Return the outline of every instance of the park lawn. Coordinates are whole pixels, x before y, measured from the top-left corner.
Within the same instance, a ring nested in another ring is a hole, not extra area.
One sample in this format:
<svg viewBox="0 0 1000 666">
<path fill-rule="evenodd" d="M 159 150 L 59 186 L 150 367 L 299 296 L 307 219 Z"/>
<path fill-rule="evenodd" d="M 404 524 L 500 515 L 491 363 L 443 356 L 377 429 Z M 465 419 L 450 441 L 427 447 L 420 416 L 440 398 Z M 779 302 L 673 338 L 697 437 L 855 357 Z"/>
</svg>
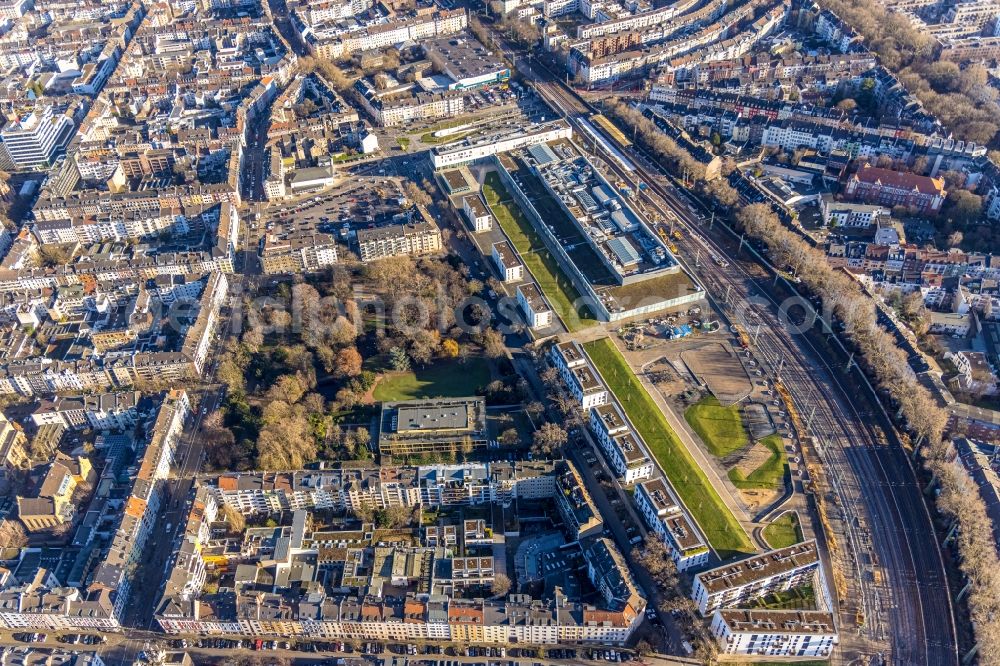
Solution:
<svg viewBox="0 0 1000 666">
<path fill-rule="evenodd" d="M 793 511 L 788 511 L 777 518 L 764 528 L 763 535 L 768 544 L 773 548 L 782 548 L 794 545 L 802 541 L 802 534 L 797 513 Z"/>
<path fill-rule="evenodd" d="M 750 554 L 755 552 L 749 538 L 714 489 L 705 474 L 697 465 L 671 428 L 660 410 L 641 384 L 611 340 L 604 338 L 584 344 L 586 351 L 626 413 L 693 517 L 701 528 L 710 544 L 723 560 L 738 554 Z"/>
<path fill-rule="evenodd" d="M 405 137 L 400 137 L 396 139 L 399 146 L 403 151 L 407 151 L 410 144 L 410 139 Z"/>
<path fill-rule="evenodd" d="M 735 467 L 729 470 L 728 475 L 735 486 L 742 489 L 774 489 L 779 490 L 783 488 L 785 475 L 788 471 L 788 465 L 782 446 L 782 440 L 780 435 L 774 434 L 760 440 L 759 443 L 771 450 L 771 456 L 755 470 L 745 477 L 739 469 Z"/>
<path fill-rule="evenodd" d="M 713 455 L 722 458 L 746 446 L 750 441 L 743 423 L 738 405 L 723 407 L 714 396 L 707 396 L 684 411 L 685 418 Z"/>
<path fill-rule="evenodd" d="M 503 229 L 518 251 L 523 254 L 535 250 L 545 249 L 544 241 L 524 215 L 519 207 L 510 205 L 513 201 L 511 196 L 501 181 L 499 176 L 496 172 L 492 172 L 487 175 L 482 188 L 485 199 L 490 206 L 496 208 L 495 214 L 503 216 L 506 223 Z"/>
<path fill-rule="evenodd" d="M 457 360 L 438 361 L 424 368 L 417 368 L 404 372 L 390 372 L 383 376 L 373 390 L 373 398 L 378 401 L 393 401 L 440 397 L 460 397 L 477 395 L 490 382 L 491 374 L 487 360 L 480 358 L 469 358 L 463 363 Z"/>
<path fill-rule="evenodd" d="M 543 293 L 570 332 L 580 330 L 596 323 L 591 312 L 586 307 L 579 311 L 572 305 L 581 296 L 546 248 L 542 239 L 520 208 L 514 202 L 494 171 L 488 175 L 482 189 L 487 202 L 504 232 L 508 236 Z"/>
</svg>

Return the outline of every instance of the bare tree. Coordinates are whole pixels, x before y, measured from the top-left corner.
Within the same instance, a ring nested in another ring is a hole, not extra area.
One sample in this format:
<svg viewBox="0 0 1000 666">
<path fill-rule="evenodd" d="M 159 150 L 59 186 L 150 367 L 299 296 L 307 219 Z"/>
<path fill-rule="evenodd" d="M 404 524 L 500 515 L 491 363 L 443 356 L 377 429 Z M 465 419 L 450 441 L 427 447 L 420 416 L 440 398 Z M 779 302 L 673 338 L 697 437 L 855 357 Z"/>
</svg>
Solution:
<svg viewBox="0 0 1000 666">
<path fill-rule="evenodd" d="M 551 457 L 567 442 L 568 438 L 566 431 L 561 427 L 553 423 L 544 423 L 539 429 L 535 431 L 532 447 L 532 451 L 533 455 L 541 457 Z"/>
<path fill-rule="evenodd" d="M 230 532 L 234 534 L 240 534 L 245 530 L 246 522 L 244 515 L 229 504 L 224 504 L 222 508 L 222 512 L 229 527 Z"/>
<path fill-rule="evenodd" d="M 22 548 L 28 544 L 27 534 L 24 528 L 19 522 L 6 519 L 0 522 L 0 548 Z"/>
<path fill-rule="evenodd" d="M 501 572 L 495 574 L 492 586 L 493 594 L 498 597 L 502 597 L 509 593 L 512 587 L 512 583 L 508 576 Z"/>
</svg>

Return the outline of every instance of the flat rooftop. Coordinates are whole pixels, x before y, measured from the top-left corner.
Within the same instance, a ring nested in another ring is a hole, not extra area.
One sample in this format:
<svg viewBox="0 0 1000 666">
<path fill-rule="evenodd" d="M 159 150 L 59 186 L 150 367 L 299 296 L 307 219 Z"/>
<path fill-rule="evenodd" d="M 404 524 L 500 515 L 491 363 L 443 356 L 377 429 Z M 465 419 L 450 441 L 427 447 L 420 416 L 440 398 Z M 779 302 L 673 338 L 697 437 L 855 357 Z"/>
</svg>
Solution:
<svg viewBox="0 0 1000 666">
<path fill-rule="evenodd" d="M 787 574 L 804 567 L 818 564 L 818 556 L 815 539 L 788 547 L 775 550 L 728 565 L 700 573 L 697 577 L 708 592 L 712 594 L 735 588 L 746 586 L 758 581 Z"/>
<path fill-rule="evenodd" d="M 466 177 L 462 169 L 450 169 L 445 171 L 441 172 L 440 176 L 444 181 L 448 189 L 452 193 L 459 193 L 471 189 L 471 186 Z"/>
<path fill-rule="evenodd" d="M 604 389 L 603 385 L 597 377 L 596 374 L 589 364 L 585 364 L 571 369 L 573 375 L 584 393 L 593 393 Z"/>
<path fill-rule="evenodd" d="M 664 525 L 671 538 L 682 552 L 705 549 L 707 548 L 701 537 L 687 516 L 683 512 L 664 519 Z"/>
<path fill-rule="evenodd" d="M 734 632 L 751 633 L 827 634 L 837 634 L 832 613 L 821 611 L 775 610 L 725 609 L 719 611 L 724 621 Z"/>
<path fill-rule="evenodd" d="M 600 405 L 592 408 L 594 412 L 607 430 L 611 432 L 628 427 L 619 408 L 613 402 L 608 404 Z"/>
<path fill-rule="evenodd" d="M 614 441 L 617 447 L 621 452 L 629 468 L 642 465 L 649 461 L 633 432 L 629 431 L 613 437 Z"/>
<path fill-rule="evenodd" d="M 444 64 L 445 73 L 457 82 L 463 79 L 475 78 L 484 76 L 507 69 L 499 57 L 471 35 L 462 35 L 441 38 L 422 42 L 425 49 L 431 59 L 437 56 Z"/>
<path fill-rule="evenodd" d="M 397 432 L 404 433 L 412 431 L 463 429 L 469 427 L 469 405 L 451 405 L 439 407 L 402 407 L 397 410 Z"/>
<path fill-rule="evenodd" d="M 662 516 L 671 513 L 677 512 L 680 508 L 671 491 L 668 487 L 664 479 L 658 477 L 641 482 L 639 485 L 649 499 L 658 515 Z"/>
<path fill-rule="evenodd" d="M 505 269 L 515 267 L 520 264 L 515 252 L 508 241 L 502 241 L 494 244 L 493 249 L 496 254 L 499 258 Z"/>
<path fill-rule="evenodd" d="M 534 313 L 543 313 L 551 310 L 545 302 L 537 286 L 533 283 L 528 283 L 517 286 L 517 289 Z"/>
<path fill-rule="evenodd" d="M 466 434 L 476 439 L 484 437 L 486 430 L 485 400 L 480 397 L 459 397 L 382 403 L 381 420 L 381 431 L 383 439 L 388 434 L 388 441 L 408 442 L 441 440 L 449 441 Z"/>
<path fill-rule="evenodd" d="M 683 270 L 676 272 L 668 272 L 636 282 L 617 286 L 605 287 L 594 287 L 600 298 L 604 299 L 609 312 L 621 311 L 635 309 L 638 305 L 644 305 L 664 301 L 670 301 L 702 292 L 691 278 Z"/>
<path fill-rule="evenodd" d="M 479 194 L 470 194 L 463 198 L 463 204 L 469 207 L 477 217 L 483 217 L 489 215 L 490 213 L 485 203 Z"/>
</svg>

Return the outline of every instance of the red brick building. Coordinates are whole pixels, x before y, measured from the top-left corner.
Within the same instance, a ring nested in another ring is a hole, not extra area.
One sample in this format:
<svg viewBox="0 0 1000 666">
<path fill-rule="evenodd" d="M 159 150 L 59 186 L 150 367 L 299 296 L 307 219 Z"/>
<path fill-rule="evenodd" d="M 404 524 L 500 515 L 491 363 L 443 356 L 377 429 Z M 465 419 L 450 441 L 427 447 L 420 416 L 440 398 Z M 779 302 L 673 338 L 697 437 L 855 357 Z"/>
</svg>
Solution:
<svg viewBox="0 0 1000 666">
<path fill-rule="evenodd" d="M 844 191 L 845 195 L 853 200 L 879 204 L 889 207 L 904 206 L 925 214 L 935 214 L 939 212 L 947 194 L 944 188 L 944 180 L 940 178 L 933 178 L 865 165 L 848 178 Z"/>
</svg>

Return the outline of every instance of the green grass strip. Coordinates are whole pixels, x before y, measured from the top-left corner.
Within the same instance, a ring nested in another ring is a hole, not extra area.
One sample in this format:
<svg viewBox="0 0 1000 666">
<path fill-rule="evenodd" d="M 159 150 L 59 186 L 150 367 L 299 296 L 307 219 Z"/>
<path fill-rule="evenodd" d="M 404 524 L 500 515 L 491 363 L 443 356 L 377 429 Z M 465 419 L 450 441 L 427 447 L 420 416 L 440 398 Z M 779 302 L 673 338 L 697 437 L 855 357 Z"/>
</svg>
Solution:
<svg viewBox="0 0 1000 666">
<path fill-rule="evenodd" d="M 755 552 L 749 538 L 667 422 L 663 414 L 627 364 L 624 358 L 608 337 L 584 344 L 586 351 L 664 472 L 711 545 L 723 560 L 738 554 L 749 554 Z"/>
<path fill-rule="evenodd" d="M 782 440 L 779 435 L 774 434 L 760 440 L 758 443 L 768 448 L 771 452 L 770 457 L 756 469 L 746 476 L 736 467 L 729 470 L 728 475 L 730 479 L 739 489 L 773 489 L 778 490 L 783 487 L 785 475 L 788 471 L 788 464 L 783 450 Z"/>
<path fill-rule="evenodd" d="M 512 198 L 495 172 L 488 175 L 483 186 L 483 194 L 504 232 L 510 239 L 540 288 L 569 331 L 577 331 L 597 323 L 591 312 L 585 308 L 579 313 L 573 305 L 581 295 L 546 248 L 544 242 L 525 214 Z"/>
<path fill-rule="evenodd" d="M 708 396 L 688 408 L 685 413 L 685 418 L 713 455 L 720 458 L 740 449 L 749 444 L 749 438 L 743 425 L 739 407 L 735 405 L 724 408 L 714 396 Z"/>
<path fill-rule="evenodd" d="M 772 548 L 782 548 L 794 545 L 802 541 L 802 534 L 797 514 L 792 510 L 783 514 L 764 528 L 763 533 L 763 537 Z"/>
</svg>

